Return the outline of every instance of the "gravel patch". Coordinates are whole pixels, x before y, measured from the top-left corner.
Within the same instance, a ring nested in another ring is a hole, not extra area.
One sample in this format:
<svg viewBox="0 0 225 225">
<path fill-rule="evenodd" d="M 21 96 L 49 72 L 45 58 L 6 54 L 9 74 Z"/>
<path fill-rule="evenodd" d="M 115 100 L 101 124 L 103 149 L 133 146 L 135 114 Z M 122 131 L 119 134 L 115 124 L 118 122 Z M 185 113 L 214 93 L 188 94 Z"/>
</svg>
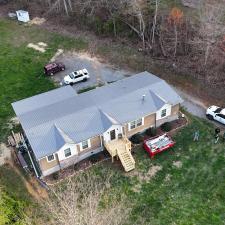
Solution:
<svg viewBox="0 0 225 225">
<path fill-rule="evenodd" d="M 90 75 L 90 79 L 85 82 L 81 82 L 73 85 L 72 87 L 77 91 L 88 87 L 111 83 L 124 78 L 125 77 L 133 75 L 130 71 L 120 70 L 110 65 L 102 63 L 98 58 L 94 57 L 87 53 L 82 52 L 84 53 L 67 52 L 60 55 L 54 58 L 55 61 L 64 63 L 66 67 L 66 70 L 58 73 L 53 76 L 52 79 L 57 83 L 61 85 L 63 85 L 62 81 L 65 75 L 70 73 L 70 72 L 86 68 L 88 71 Z"/>
</svg>

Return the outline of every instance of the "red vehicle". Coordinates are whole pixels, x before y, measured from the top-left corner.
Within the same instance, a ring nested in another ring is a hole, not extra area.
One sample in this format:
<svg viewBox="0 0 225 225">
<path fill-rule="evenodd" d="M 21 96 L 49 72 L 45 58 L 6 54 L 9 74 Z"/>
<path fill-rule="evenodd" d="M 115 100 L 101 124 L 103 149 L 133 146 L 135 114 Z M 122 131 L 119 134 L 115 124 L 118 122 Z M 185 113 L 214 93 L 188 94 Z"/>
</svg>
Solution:
<svg viewBox="0 0 225 225">
<path fill-rule="evenodd" d="M 163 135 L 155 137 L 145 140 L 143 146 L 144 148 L 148 153 L 150 157 L 151 158 L 152 158 L 157 154 L 166 150 L 174 146 L 175 144 L 175 142 L 166 134 Z"/>
<path fill-rule="evenodd" d="M 51 75 L 51 76 L 60 71 L 64 71 L 65 69 L 65 65 L 61 63 L 59 63 L 53 62 L 55 63 L 50 63 L 44 66 L 44 73 L 47 75 Z"/>
</svg>

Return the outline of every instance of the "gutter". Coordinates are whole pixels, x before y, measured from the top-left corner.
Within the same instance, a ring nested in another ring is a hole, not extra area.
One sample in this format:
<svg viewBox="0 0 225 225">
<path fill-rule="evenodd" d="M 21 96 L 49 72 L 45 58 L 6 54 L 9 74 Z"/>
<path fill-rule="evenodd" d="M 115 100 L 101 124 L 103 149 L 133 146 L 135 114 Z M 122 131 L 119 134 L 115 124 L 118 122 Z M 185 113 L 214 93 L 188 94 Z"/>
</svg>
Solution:
<svg viewBox="0 0 225 225">
<path fill-rule="evenodd" d="M 35 165 L 34 164 L 33 160 L 28 149 L 27 150 L 28 154 L 33 167 L 35 172 L 36 177 L 39 178 L 39 176 Z"/>
</svg>

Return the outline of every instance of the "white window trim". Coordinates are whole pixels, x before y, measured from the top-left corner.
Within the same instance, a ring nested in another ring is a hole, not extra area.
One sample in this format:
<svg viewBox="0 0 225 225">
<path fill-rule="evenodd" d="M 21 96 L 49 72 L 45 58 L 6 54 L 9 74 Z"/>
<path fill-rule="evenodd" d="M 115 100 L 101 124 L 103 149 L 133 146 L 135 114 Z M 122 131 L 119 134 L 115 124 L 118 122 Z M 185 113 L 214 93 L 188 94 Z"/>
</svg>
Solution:
<svg viewBox="0 0 225 225">
<path fill-rule="evenodd" d="M 129 124 L 129 130 L 132 130 L 136 128 L 136 121 L 131 121 Z M 134 127 L 135 128 L 131 128 L 131 123 L 132 123 L 135 122 Z"/>
<path fill-rule="evenodd" d="M 54 154 L 49 154 L 51 155 L 46 156 L 47 162 L 51 162 L 55 160 L 55 154 L 53 153 Z M 54 158 L 52 160 L 48 160 L 48 156 L 49 156 L 52 155 L 53 155 Z"/>
<path fill-rule="evenodd" d="M 133 121 L 129 122 L 128 127 L 129 129 L 130 130 L 128 131 L 133 130 L 144 125 L 144 117 L 140 118 Z M 140 119 L 142 120 L 142 124 L 138 126 L 137 125 L 137 121 Z M 135 127 L 133 128 L 131 128 L 131 123 L 132 123 L 135 122 Z"/>
<path fill-rule="evenodd" d="M 164 109 L 162 109 L 160 113 L 162 113 L 160 114 L 161 118 L 165 118 L 167 115 L 167 109 L 165 107 Z M 166 110 L 166 112 L 165 116 L 162 116 L 162 115 L 163 110 Z"/>
<path fill-rule="evenodd" d="M 142 126 L 143 124 L 144 126 L 144 117 L 140 118 L 141 120 L 141 125 L 137 126 L 138 127 Z M 136 120 L 136 123 L 137 123 L 138 120 Z M 136 125 L 137 125 L 138 124 L 136 124 Z"/>
<path fill-rule="evenodd" d="M 80 148 L 83 152 L 83 150 L 87 150 L 87 149 L 91 148 L 91 143 L 90 139 L 86 140 L 83 140 L 88 142 L 88 147 L 87 148 L 83 148 L 82 141 L 80 144 Z"/>
<path fill-rule="evenodd" d="M 66 147 L 63 151 L 65 159 L 66 158 L 68 158 L 72 156 L 73 155 L 72 152 L 71 148 L 69 146 L 67 149 Z M 68 156 L 66 156 L 65 151 L 65 150 L 69 149 L 70 149 L 70 153 L 72 153 Z"/>
</svg>

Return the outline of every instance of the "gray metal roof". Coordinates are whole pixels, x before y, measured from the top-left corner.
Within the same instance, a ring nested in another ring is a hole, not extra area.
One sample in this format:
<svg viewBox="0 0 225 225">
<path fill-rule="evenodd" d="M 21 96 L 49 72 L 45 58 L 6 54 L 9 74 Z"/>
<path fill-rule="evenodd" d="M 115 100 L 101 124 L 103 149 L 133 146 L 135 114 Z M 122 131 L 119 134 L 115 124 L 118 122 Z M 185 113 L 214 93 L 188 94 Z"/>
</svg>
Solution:
<svg viewBox="0 0 225 225">
<path fill-rule="evenodd" d="M 46 92 L 41 94 L 36 95 L 25 99 L 12 103 L 12 105 L 17 115 L 21 115 L 30 111 L 34 111 L 41 108 L 45 107 L 52 104 L 60 102 L 63 100 L 76 96 L 78 94 L 70 87 L 72 86 L 66 86 L 64 87 L 55 89 L 51 91 Z"/>
<path fill-rule="evenodd" d="M 123 124 L 154 112 L 160 109 L 164 104 L 168 103 L 172 105 L 182 102 L 182 100 L 172 88 L 164 81 L 148 72 L 144 72 L 133 76 L 99 88 L 77 95 L 73 89 L 69 86 L 57 89 L 23 100 L 16 102 L 12 104 L 32 147 L 33 151 L 37 158 L 40 158 L 55 152 L 66 142 L 65 138 L 71 140 L 76 144 L 91 137 L 101 134 L 114 124 Z M 145 97 L 143 101 L 143 94 Z"/>
</svg>

